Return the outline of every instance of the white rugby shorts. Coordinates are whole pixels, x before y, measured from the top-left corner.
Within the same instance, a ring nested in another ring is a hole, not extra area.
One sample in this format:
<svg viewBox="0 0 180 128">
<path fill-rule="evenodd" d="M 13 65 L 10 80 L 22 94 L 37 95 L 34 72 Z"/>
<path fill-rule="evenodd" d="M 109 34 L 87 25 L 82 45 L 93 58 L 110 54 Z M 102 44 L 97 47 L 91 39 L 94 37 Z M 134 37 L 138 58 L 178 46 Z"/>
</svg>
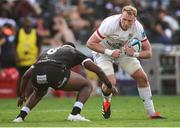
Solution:
<svg viewBox="0 0 180 128">
<path fill-rule="evenodd" d="M 116 59 L 116 63 L 118 63 L 120 68 L 125 71 L 130 75 L 131 75 L 137 71 L 138 69 L 142 68 L 138 59 L 134 57 L 129 57 L 126 55 L 122 55 L 118 58 L 120 59 Z M 111 63 L 115 60 L 113 58 L 104 54 L 93 52 L 93 58 L 96 64 L 104 71 L 106 75 L 113 75 L 114 73 L 113 64 Z"/>
</svg>

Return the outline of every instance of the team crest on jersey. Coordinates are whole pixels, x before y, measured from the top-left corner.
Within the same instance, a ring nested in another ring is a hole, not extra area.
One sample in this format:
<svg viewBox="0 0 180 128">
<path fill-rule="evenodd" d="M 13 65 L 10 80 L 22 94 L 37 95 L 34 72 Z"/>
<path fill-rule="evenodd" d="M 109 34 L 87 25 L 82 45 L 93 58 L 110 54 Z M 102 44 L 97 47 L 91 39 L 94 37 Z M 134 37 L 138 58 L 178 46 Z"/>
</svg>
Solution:
<svg viewBox="0 0 180 128">
<path fill-rule="evenodd" d="M 128 39 L 130 39 L 134 36 L 133 35 L 131 32 L 128 36 Z"/>
</svg>

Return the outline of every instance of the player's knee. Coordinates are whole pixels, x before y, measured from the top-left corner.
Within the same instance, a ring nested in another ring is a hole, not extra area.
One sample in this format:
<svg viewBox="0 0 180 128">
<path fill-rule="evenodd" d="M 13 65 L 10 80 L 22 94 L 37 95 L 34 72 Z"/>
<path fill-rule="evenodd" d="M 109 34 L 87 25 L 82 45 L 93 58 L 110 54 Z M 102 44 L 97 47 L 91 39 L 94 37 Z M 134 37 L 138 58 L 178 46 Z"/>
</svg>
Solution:
<svg viewBox="0 0 180 128">
<path fill-rule="evenodd" d="M 137 84 L 141 84 L 142 86 L 142 84 L 146 85 L 148 82 L 148 78 L 146 74 L 143 70 L 139 70 L 133 74 L 132 77 L 139 83 Z"/>
<path fill-rule="evenodd" d="M 137 82 L 140 83 L 144 83 L 144 84 L 148 83 L 148 78 L 146 74 L 141 74 L 137 76 Z"/>
<path fill-rule="evenodd" d="M 92 84 L 89 82 L 88 82 L 86 87 L 88 92 L 92 92 L 93 88 Z"/>
</svg>

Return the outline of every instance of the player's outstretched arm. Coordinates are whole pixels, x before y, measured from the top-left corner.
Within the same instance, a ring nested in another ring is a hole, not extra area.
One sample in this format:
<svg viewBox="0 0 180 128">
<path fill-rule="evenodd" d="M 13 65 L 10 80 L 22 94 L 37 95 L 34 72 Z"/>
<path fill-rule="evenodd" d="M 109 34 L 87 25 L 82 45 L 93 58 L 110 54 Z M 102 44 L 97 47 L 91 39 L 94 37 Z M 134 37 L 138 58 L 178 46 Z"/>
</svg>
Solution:
<svg viewBox="0 0 180 128">
<path fill-rule="evenodd" d="M 85 68 L 95 73 L 96 73 L 96 74 L 100 79 L 100 80 L 104 82 L 108 89 L 114 94 L 118 94 L 118 90 L 112 86 L 111 82 L 110 82 L 105 74 L 101 69 L 101 68 L 98 67 L 94 62 L 90 61 L 86 61 L 84 64 Z"/>
<path fill-rule="evenodd" d="M 86 46 L 92 50 L 100 53 L 104 54 L 104 52 L 106 48 L 102 45 L 100 44 L 101 40 L 96 36 L 96 32 L 94 32 L 90 38 L 88 40 Z"/>
<path fill-rule="evenodd" d="M 32 70 L 33 66 L 31 66 L 25 73 L 22 78 L 20 85 L 20 95 L 17 105 L 19 107 L 23 105 L 23 101 L 24 103 L 26 101 L 25 92 L 26 84 L 27 86 L 28 82 L 30 79 L 32 72 Z"/>
<path fill-rule="evenodd" d="M 120 56 L 121 52 L 120 49 L 111 50 L 100 44 L 100 43 L 102 40 L 97 37 L 96 32 L 94 32 L 90 38 L 88 40 L 86 46 L 92 50 L 100 53 L 105 54 L 109 56 L 116 57 L 116 58 Z"/>
</svg>

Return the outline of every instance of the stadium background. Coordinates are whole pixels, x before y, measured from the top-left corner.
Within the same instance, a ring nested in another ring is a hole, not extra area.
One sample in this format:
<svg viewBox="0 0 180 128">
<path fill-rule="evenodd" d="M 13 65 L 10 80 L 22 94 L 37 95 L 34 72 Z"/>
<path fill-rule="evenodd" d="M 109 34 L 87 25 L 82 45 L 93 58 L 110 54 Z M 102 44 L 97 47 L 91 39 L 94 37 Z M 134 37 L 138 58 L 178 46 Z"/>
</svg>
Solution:
<svg viewBox="0 0 180 128">
<path fill-rule="evenodd" d="M 38 35 L 37 37 L 42 51 L 48 48 L 60 45 L 65 41 L 75 42 L 79 50 L 80 50 L 90 57 L 91 57 L 91 52 L 85 45 L 88 38 L 99 25 L 104 18 L 110 15 L 120 13 L 123 6 L 129 4 L 134 5 L 138 10 L 138 16 L 137 18 L 144 26 L 145 31 L 152 45 L 153 51 L 153 57 L 149 60 L 140 60 L 143 66 L 150 79 L 151 87 L 154 94 L 180 94 L 180 80 L 179 76 L 180 66 L 179 62 L 180 50 L 180 35 L 179 37 L 180 29 L 179 25 L 180 17 L 180 12 L 179 8 L 180 4 L 180 0 L 0 0 L 0 42 L 1 53 L 0 56 L 1 75 L 0 94 L 3 98 L 4 93 L 9 93 L 17 88 L 16 82 L 18 78 L 14 80 L 13 84 L 9 85 L 11 80 L 5 80 L 8 75 L 12 77 L 19 77 L 17 76 L 12 76 L 15 71 L 12 67 L 16 68 L 17 60 L 14 55 L 14 46 L 16 43 L 16 38 L 18 30 L 28 21 L 30 27 L 35 28 Z M 120 90 L 120 95 L 137 95 L 136 84 L 127 74 L 122 71 L 115 65 L 114 65 L 118 82 L 117 85 Z M 80 67 L 76 67 L 74 70 L 80 73 L 93 81 L 94 89 L 93 96 L 100 93 L 99 87 L 100 83 L 95 75 L 89 72 L 83 72 Z M 63 92 L 57 95 L 67 95 Z M 10 95 L 6 97 L 14 97 L 15 94 Z"/>
<path fill-rule="evenodd" d="M 0 0 L 0 84 L 0 127 L 10 126 L 15 127 L 29 126 L 33 127 L 40 126 L 46 127 L 51 126 L 75 126 L 82 127 L 93 126 L 97 127 L 122 126 L 180 126 L 179 121 L 179 109 L 180 79 L 179 71 L 180 73 L 180 29 L 179 25 L 180 17 L 180 0 Z M 17 61 L 14 55 L 14 46 L 16 42 L 15 40 L 18 32 L 24 23 L 29 23 L 29 26 L 35 29 L 38 34 L 37 38 L 41 47 L 41 52 L 48 48 L 60 45 L 65 41 L 70 41 L 74 42 L 78 49 L 91 57 L 91 52 L 85 45 L 88 38 L 99 25 L 104 18 L 110 15 L 120 13 L 123 6 L 129 4 L 131 4 L 138 8 L 138 19 L 144 26 L 145 30 L 153 48 L 153 57 L 149 60 L 141 60 L 142 65 L 148 75 L 154 97 L 155 106 L 166 116 L 170 119 L 168 120 L 155 122 L 147 120 L 142 103 L 137 96 L 136 84 L 129 76 L 114 65 L 118 82 L 117 85 L 120 91 L 119 96 L 113 98 L 112 103 L 112 118 L 107 121 L 102 119 L 100 112 L 101 106 L 101 99 L 99 87 L 100 83 L 97 78 L 93 73 L 86 71 L 84 72 L 79 66 L 72 70 L 79 72 L 92 81 L 94 88 L 93 95 L 97 95 L 90 98 L 82 113 L 86 115 L 94 122 L 92 123 L 69 123 L 63 120 L 69 113 L 74 101 L 74 97 L 75 93 L 57 92 L 50 90 L 47 96 L 27 119 L 27 123 L 21 125 L 10 123 L 20 109 L 16 107 L 17 88 L 20 77 L 16 68 L 17 66 Z M 176 96 L 169 96 L 171 95 L 178 95 Z M 54 98 L 55 96 L 59 98 Z"/>
<path fill-rule="evenodd" d="M 1 51 L 0 58 L 1 74 L 0 95 L 4 95 L 4 93 L 8 93 L 13 90 L 6 90 L 9 89 L 16 89 L 16 82 L 10 85 L 10 80 L 5 80 L 8 75 L 12 77 L 19 77 L 17 76 L 12 76 L 15 71 L 12 67 L 16 68 L 17 60 L 14 55 L 14 46 L 16 43 L 16 38 L 18 30 L 28 21 L 30 27 L 34 28 L 37 32 L 37 37 L 42 51 L 48 48 L 60 45 L 65 41 L 75 42 L 79 50 L 91 57 L 91 52 L 85 45 L 88 38 L 99 25 L 104 18 L 110 15 L 120 13 L 123 6 L 129 4 L 134 5 L 138 10 L 138 15 L 137 19 L 144 25 L 145 31 L 152 45 L 153 51 L 153 57 L 149 60 L 140 60 L 149 77 L 151 84 L 153 93 L 158 94 L 180 94 L 180 84 L 179 71 L 180 63 L 179 65 L 180 48 L 179 44 L 180 38 L 179 34 L 180 30 L 179 24 L 180 18 L 180 12 L 179 8 L 180 4 L 180 0 L 1 0 L 0 3 L 0 45 Z M 122 71 L 115 65 L 114 65 L 118 82 L 117 85 L 120 90 L 120 95 L 126 94 L 129 95 L 137 95 L 136 84 L 127 74 Z M 76 67 L 74 70 L 78 72 L 92 80 L 95 88 L 93 95 L 100 94 L 98 86 L 100 84 L 96 76 L 89 72 L 83 72 L 80 67 Z M 17 81 L 18 78 L 14 80 Z"/>
</svg>

